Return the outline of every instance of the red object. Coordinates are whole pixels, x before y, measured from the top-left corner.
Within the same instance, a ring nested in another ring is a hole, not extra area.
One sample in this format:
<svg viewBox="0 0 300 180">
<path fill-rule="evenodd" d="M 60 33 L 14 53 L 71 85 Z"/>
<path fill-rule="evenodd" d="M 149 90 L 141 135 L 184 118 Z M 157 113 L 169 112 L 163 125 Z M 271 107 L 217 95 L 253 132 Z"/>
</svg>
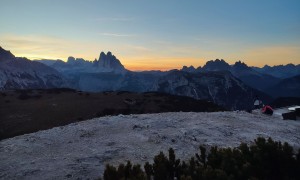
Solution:
<svg viewBox="0 0 300 180">
<path fill-rule="evenodd" d="M 264 106 L 262 109 L 262 113 L 268 114 L 272 115 L 273 113 L 273 109 L 268 105 Z"/>
</svg>

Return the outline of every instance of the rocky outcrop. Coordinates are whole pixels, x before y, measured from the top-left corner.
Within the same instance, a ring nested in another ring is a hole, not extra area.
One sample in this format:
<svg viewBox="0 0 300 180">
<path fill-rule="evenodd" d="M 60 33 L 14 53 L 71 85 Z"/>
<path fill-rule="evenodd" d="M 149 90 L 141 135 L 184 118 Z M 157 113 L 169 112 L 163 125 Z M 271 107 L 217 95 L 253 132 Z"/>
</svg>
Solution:
<svg viewBox="0 0 300 180">
<path fill-rule="evenodd" d="M 69 75 L 70 74 L 87 73 L 92 73 L 111 72 L 119 74 L 125 73 L 127 71 L 125 68 L 117 58 L 110 52 L 109 51 L 106 55 L 104 52 L 101 52 L 98 60 L 96 59 L 93 61 L 86 60 L 82 58 L 76 58 L 72 56 L 68 57 L 67 61 L 65 62 L 61 60 L 52 60 L 56 62 L 50 64 L 48 60 L 38 60 L 38 61 L 54 68 L 60 72 L 65 74 L 65 73 Z"/>
<path fill-rule="evenodd" d="M 253 71 L 250 67 L 246 66 L 248 65 L 246 64 L 245 63 L 241 61 L 239 61 L 235 62 L 235 63 L 232 67 L 231 71 Z"/>
<path fill-rule="evenodd" d="M 195 72 L 196 70 L 194 66 L 186 67 L 188 66 L 183 66 L 181 70 L 181 71 L 190 72 Z"/>
<path fill-rule="evenodd" d="M 117 72 L 121 72 L 126 70 L 125 69 L 123 65 L 121 64 L 120 60 L 117 59 L 111 52 L 107 52 L 107 54 L 106 54 L 103 52 L 101 52 L 98 61 L 93 61 L 94 66 L 103 69 L 105 69 Z"/>
<path fill-rule="evenodd" d="M 230 70 L 230 68 L 231 68 L 229 64 L 224 61 L 223 59 L 220 60 L 218 59 L 214 60 L 211 60 L 206 63 L 203 67 L 202 70 L 205 71 L 223 71 Z"/>
</svg>

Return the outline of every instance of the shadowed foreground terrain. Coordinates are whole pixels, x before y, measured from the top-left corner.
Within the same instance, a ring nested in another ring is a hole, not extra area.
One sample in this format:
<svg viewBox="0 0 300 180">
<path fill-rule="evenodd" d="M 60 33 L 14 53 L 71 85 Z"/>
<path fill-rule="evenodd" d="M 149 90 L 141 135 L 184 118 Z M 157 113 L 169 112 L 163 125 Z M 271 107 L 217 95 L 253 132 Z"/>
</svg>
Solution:
<svg viewBox="0 0 300 180">
<path fill-rule="evenodd" d="M 49 129 L 53 127 L 65 125 L 70 123 L 107 115 L 156 113 L 163 112 L 176 112 L 180 111 L 187 112 L 191 111 L 196 112 L 207 112 L 220 111 L 224 109 L 212 103 L 202 100 L 196 100 L 188 97 L 176 96 L 158 93 L 141 93 L 119 92 L 87 93 L 70 89 L 51 89 L 47 90 L 30 90 L 8 91 L 0 93 L 0 140 L 3 139 L 27 133 L 31 133 L 40 130 Z"/>
</svg>

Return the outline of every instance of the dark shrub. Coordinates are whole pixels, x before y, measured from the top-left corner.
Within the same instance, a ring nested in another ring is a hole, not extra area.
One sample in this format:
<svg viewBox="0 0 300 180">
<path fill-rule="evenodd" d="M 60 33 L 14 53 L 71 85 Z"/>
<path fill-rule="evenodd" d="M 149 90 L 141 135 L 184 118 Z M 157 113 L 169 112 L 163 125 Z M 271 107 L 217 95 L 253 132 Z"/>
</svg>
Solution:
<svg viewBox="0 0 300 180">
<path fill-rule="evenodd" d="M 300 148 L 296 154 L 292 147 L 286 143 L 276 142 L 271 139 L 257 138 L 254 144 L 249 146 L 243 143 L 238 148 L 225 148 L 211 147 L 209 154 L 204 147 L 200 145 L 200 154 L 196 154 L 195 157 L 191 157 L 187 163 L 176 158 L 173 148 L 169 150 L 169 157 L 165 156 L 163 152 L 154 157 L 154 163 L 150 164 L 148 161 L 144 166 L 144 171 L 140 170 L 140 165 L 135 165 L 133 167 L 129 161 L 125 167 L 121 164 L 118 169 L 108 165 L 106 168 L 104 175 L 104 180 L 109 179 L 112 177 L 118 177 L 117 179 L 148 179 L 161 180 L 159 179 L 173 180 L 176 176 L 176 179 L 192 180 L 203 179 L 203 180 L 214 179 L 220 180 L 231 179 L 300 179 Z"/>
<path fill-rule="evenodd" d="M 106 165 L 106 170 L 105 168 L 104 177 L 102 177 L 106 180 L 117 180 L 118 178 L 118 173 L 115 167 L 108 165 Z"/>
<path fill-rule="evenodd" d="M 289 112 L 287 113 L 283 113 L 282 115 L 284 120 L 296 120 L 297 116 L 296 118 L 296 112 Z"/>
</svg>

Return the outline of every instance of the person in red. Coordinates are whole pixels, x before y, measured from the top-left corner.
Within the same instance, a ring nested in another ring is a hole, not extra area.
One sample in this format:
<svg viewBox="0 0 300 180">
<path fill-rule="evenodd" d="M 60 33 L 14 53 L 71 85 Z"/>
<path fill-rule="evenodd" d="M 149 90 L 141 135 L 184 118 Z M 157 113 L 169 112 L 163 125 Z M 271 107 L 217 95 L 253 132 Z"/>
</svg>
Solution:
<svg viewBox="0 0 300 180">
<path fill-rule="evenodd" d="M 262 113 L 266 114 L 271 115 L 273 114 L 273 110 L 269 105 L 265 105 L 262 109 Z"/>
</svg>

